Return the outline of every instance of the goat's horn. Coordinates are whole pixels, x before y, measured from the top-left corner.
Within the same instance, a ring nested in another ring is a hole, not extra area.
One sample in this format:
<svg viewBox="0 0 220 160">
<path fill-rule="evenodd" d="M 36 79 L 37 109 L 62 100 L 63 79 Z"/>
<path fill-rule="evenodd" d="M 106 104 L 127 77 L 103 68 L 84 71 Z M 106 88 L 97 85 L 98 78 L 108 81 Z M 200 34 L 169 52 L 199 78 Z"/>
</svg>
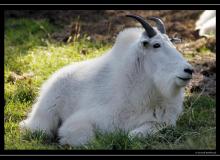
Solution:
<svg viewBox="0 0 220 160">
<path fill-rule="evenodd" d="M 143 27 L 147 33 L 150 38 L 156 35 L 156 32 L 151 25 L 146 22 L 142 17 L 135 15 L 125 15 L 128 17 L 134 18 L 135 19 L 142 24 Z"/>
<path fill-rule="evenodd" d="M 158 29 L 161 33 L 166 34 L 166 31 L 165 26 L 163 22 L 160 18 L 154 17 L 148 17 L 147 19 L 151 20 L 155 22 L 156 22 L 157 27 Z"/>
</svg>

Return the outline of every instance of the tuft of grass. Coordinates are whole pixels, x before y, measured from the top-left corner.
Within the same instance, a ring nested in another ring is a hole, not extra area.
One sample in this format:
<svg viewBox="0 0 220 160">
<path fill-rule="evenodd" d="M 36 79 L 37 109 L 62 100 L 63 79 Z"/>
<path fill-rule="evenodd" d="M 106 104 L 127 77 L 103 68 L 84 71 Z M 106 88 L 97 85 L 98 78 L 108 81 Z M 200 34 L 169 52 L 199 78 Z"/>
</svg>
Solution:
<svg viewBox="0 0 220 160">
<path fill-rule="evenodd" d="M 117 129 L 113 132 L 109 132 L 111 133 L 104 132 L 97 128 L 95 131 L 95 138 L 90 142 L 86 145 L 82 147 L 78 147 L 81 149 L 97 149 L 114 150 L 125 150 L 131 148 L 132 142 L 131 144 L 131 140 L 128 135 L 128 132 L 126 132 L 120 129 Z"/>
<path fill-rule="evenodd" d="M 44 144 L 48 144 L 52 143 L 54 139 L 50 137 L 45 133 L 43 131 L 39 131 L 31 132 L 27 130 L 26 132 L 25 130 L 25 134 L 22 135 L 21 139 L 24 141 L 30 142 L 31 141 L 36 141 L 38 143 Z"/>
<path fill-rule="evenodd" d="M 36 97 L 37 93 L 36 94 L 36 89 L 33 87 L 34 86 L 29 83 L 31 82 L 22 81 L 24 82 L 18 82 L 17 85 L 17 89 L 14 93 L 13 98 L 14 101 L 25 102 L 33 102 Z"/>
<path fill-rule="evenodd" d="M 5 37 L 4 82 L 5 91 L 4 92 L 5 103 L 4 110 L 4 126 L 5 130 L 4 141 L 6 150 L 15 149 L 40 150 L 38 149 L 55 150 L 87 149 L 92 150 L 98 149 L 115 150 L 132 150 L 139 149 L 143 150 L 168 149 L 216 149 L 216 109 L 215 111 L 216 101 L 212 97 L 204 96 L 195 93 L 187 95 L 184 102 L 184 111 L 178 120 L 176 127 L 168 126 L 164 127 L 159 131 L 153 135 L 147 135 L 143 137 L 138 137 L 130 138 L 126 132 L 119 129 L 111 133 L 106 133 L 96 128 L 95 136 L 89 143 L 81 147 L 65 146 L 59 145 L 58 138 L 50 138 L 42 132 L 29 133 L 31 132 L 21 133 L 18 126 L 19 122 L 26 118 L 27 114 L 30 110 L 38 94 L 40 87 L 45 80 L 54 72 L 65 65 L 99 56 L 110 48 L 110 44 L 104 44 L 99 42 L 95 43 L 90 41 L 85 38 L 78 39 L 71 43 L 66 44 L 54 42 L 50 37 L 51 33 L 60 29 L 52 25 L 46 20 L 14 19 L 10 19 L 5 21 Z M 10 80 L 11 73 L 15 73 L 20 76 L 30 72 L 35 75 L 24 79 Z"/>
</svg>

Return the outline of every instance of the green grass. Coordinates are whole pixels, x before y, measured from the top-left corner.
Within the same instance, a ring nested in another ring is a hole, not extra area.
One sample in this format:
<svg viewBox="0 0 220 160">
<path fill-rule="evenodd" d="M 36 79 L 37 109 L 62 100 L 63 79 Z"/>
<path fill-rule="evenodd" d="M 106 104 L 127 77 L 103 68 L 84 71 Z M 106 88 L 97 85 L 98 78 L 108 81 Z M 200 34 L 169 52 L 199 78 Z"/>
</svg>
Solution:
<svg viewBox="0 0 220 160">
<path fill-rule="evenodd" d="M 183 114 L 179 119 L 176 127 L 165 127 L 155 134 L 140 138 L 129 138 L 127 133 L 121 130 L 111 133 L 104 133 L 97 129 L 95 138 L 87 144 L 81 147 L 75 148 L 68 146 L 62 146 L 58 144 L 57 139 L 51 139 L 42 133 L 28 133 L 24 134 L 19 131 L 18 123 L 26 117 L 32 106 L 43 82 L 55 71 L 65 65 L 73 62 L 80 61 L 99 56 L 105 51 L 109 49 L 111 45 L 103 44 L 99 42 L 95 43 L 89 41 L 85 38 L 79 39 L 73 43 L 65 44 L 56 42 L 51 39 L 51 34 L 61 29 L 51 25 L 47 20 L 13 19 L 5 20 L 5 51 L 4 74 L 4 81 L 5 89 L 4 93 L 5 103 L 4 115 L 5 139 L 5 150 L 16 149 L 25 149 L 29 150 L 48 149 L 97 149 L 119 150 L 123 149 L 145 149 L 149 150 L 160 149 L 216 149 L 216 125 L 215 117 L 216 113 L 215 109 L 216 103 L 212 97 L 203 96 L 198 93 L 188 94 L 184 102 L 184 110 Z M 22 80 L 14 81 L 10 79 L 11 73 L 15 73 L 18 75 L 22 75 L 26 73 L 33 73 L 33 76 Z M 88 54 L 80 54 L 82 49 Z"/>
</svg>

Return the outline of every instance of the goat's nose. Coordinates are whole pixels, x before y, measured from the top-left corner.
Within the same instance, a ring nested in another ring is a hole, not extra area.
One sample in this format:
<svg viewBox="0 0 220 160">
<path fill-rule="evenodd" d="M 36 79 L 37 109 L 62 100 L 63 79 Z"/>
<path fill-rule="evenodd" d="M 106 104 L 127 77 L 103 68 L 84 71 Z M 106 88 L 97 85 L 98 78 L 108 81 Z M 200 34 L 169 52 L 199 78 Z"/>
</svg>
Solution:
<svg viewBox="0 0 220 160">
<path fill-rule="evenodd" d="M 194 70 L 190 68 L 185 68 L 184 70 L 185 72 L 190 74 L 194 73 Z"/>
</svg>

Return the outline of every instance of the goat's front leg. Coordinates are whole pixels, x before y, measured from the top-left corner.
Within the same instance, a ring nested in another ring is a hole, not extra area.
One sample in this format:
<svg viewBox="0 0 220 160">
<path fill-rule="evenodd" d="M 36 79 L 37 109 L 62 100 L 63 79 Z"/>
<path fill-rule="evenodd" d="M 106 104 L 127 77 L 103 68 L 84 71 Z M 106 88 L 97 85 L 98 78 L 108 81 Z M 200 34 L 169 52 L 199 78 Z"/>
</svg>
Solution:
<svg viewBox="0 0 220 160">
<path fill-rule="evenodd" d="M 93 126 L 90 122 L 90 120 L 85 117 L 83 117 L 72 115 L 71 117 L 66 120 L 60 128 L 59 131 L 59 135 L 60 139 L 59 142 L 63 145 L 67 144 L 73 146 L 79 146 L 83 145 L 87 143 L 91 140 L 94 135 Z"/>
<path fill-rule="evenodd" d="M 139 127 L 134 129 L 135 130 L 131 130 L 129 133 L 129 137 L 130 137 L 132 138 L 138 136 L 136 137 L 141 137 L 146 135 L 149 134 L 154 134 L 157 130 L 158 132 L 158 128 L 156 126 L 156 122 L 147 122 L 145 123 Z"/>
</svg>

